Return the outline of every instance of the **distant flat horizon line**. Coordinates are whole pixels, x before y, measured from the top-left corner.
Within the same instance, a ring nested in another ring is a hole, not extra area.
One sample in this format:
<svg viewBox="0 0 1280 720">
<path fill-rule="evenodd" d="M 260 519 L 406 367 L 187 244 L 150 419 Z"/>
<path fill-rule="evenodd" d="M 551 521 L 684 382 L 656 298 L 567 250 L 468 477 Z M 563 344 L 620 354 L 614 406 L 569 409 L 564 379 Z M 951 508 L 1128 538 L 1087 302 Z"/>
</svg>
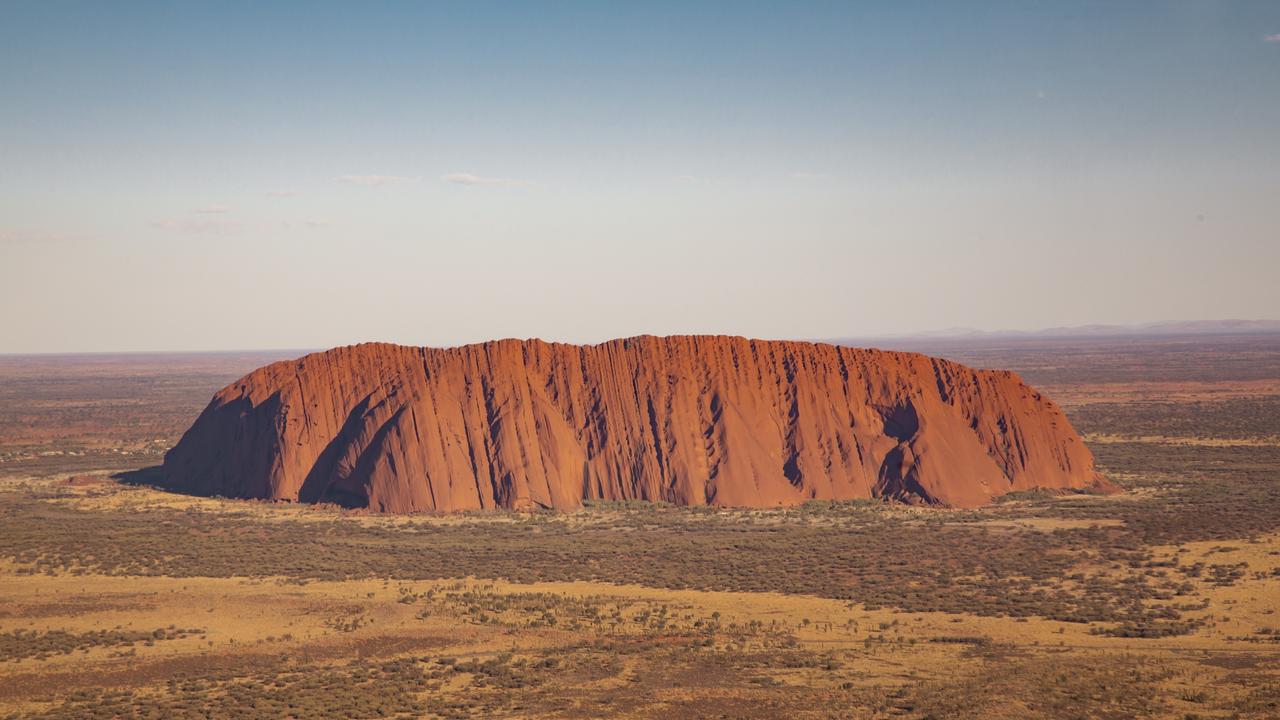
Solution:
<svg viewBox="0 0 1280 720">
<path fill-rule="evenodd" d="M 1163 337 L 1229 335 L 1261 335 L 1280 334 L 1280 320 L 1264 319 L 1224 319 L 1220 320 L 1166 321 L 1135 324 L 1091 324 L 1053 327 L 1030 330 L 1009 329 L 989 330 L 961 327 L 932 331 L 876 335 L 853 335 L 834 338 L 833 342 L 846 342 L 854 340 L 944 340 L 985 339 L 1055 339 L 1125 337 Z"/>
<path fill-rule="evenodd" d="M 779 340 L 847 345 L 869 341 L 919 342 L 940 341 L 994 340 L 1105 339 L 1111 338 L 1182 337 L 1237 335 L 1267 335 L 1280 334 L 1280 320 L 1258 319 L 1226 319 L 1202 321 L 1170 321 L 1134 324 L 1092 324 L 1054 327 L 1031 330 L 986 330 L 964 327 L 904 333 L 834 336 L 815 338 L 772 338 Z M 328 346 L 304 347 L 153 350 L 109 350 L 0 352 L 0 359 L 75 357 L 179 356 L 184 355 L 279 355 L 283 357 L 299 357 L 303 355 L 345 345 L 389 341 L 365 340 Z M 600 342 L 650 335 L 661 337 L 675 335 L 721 335 L 733 333 L 640 333 L 612 338 Z M 448 348 L 507 339 L 543 339 L 534 337 L 522 338 L 507 337 L 445 345 L 421 345 L 415 346 Z M 592 345 L 601 343 L 579 342 L 568 344 Z M 567 342 L 557 340 L 545 342 Z"/>
</svg>

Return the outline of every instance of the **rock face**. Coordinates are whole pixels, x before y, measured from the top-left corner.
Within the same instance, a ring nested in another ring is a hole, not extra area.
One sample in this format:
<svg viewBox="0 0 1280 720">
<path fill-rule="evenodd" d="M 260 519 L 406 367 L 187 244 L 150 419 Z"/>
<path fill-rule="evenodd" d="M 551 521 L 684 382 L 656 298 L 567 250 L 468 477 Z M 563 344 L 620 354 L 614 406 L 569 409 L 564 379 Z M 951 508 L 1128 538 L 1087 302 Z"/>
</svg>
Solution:
<svg viewBox="0 0 1280 720">
<path fill-rule="evenodd" d="M 169 485 L 202 494 L 340 504 L 389 512 L 545 507 L 571 510 L 587 499 L 668 501 L 676 504 L 762 507 L 795 504 L 811 499 L 888 498 L 961 507 L 978 506 L 1004 493 L 1030 489 L 1109 489 L 1084 444 L 1059 408 L 1010 372 L 978 370 L 917 354 L 715 336 L 642 337 L 588 346 L 509 340 L 445 349 L 373 344 L 343 347 L 265 366 L 222 389 L 165 459 L 164 472 Z"/>
</svg>

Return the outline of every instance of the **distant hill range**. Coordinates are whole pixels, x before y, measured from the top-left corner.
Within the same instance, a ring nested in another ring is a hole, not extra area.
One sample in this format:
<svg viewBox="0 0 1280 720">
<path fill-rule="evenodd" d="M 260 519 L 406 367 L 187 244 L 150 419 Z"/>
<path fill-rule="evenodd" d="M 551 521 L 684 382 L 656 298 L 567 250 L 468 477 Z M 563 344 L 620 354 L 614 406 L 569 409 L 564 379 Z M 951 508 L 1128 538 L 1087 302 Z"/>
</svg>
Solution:
<svg viewBox="0 0 1280 720">
<path fill-rule="evenodd" d="M 1280 334 L 1280 320 L 1252 320 L 1228 319 L 1219 320 L 1163 322 L 1133 325 L 1109 325 L 1099 324 L 1065 327 L 1056 327 L 1030 331 L 1018 330 L 987 331 L 971 328 L 952 328 L 935 331 L 886 335 L 853 336 L 831 340 L 838 345 L 870 339 L 887 339 L 902 340 L 1027 339 L 1184 336 L 1211 335 Z"/>
</svg>

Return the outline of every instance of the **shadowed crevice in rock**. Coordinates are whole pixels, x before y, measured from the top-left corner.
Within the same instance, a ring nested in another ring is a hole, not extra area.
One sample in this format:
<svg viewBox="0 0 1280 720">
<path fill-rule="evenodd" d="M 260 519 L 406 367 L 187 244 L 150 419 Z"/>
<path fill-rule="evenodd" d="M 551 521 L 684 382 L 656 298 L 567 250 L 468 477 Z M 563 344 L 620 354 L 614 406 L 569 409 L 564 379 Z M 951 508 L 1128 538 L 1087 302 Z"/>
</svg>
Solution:
<svg viewBox="0 0 1280 720">
<path fill-rule="evenodd" d="M 355 405 L 339 432 L 326 446 L 317 459 L 300 488 L 298 499 L 303 502 L 312 503 L 322 501 L 335 478 L 336 466 L 347 445 L 356 437 L 372 400 L 372 395 L 368 395 Z"/>
</svg>

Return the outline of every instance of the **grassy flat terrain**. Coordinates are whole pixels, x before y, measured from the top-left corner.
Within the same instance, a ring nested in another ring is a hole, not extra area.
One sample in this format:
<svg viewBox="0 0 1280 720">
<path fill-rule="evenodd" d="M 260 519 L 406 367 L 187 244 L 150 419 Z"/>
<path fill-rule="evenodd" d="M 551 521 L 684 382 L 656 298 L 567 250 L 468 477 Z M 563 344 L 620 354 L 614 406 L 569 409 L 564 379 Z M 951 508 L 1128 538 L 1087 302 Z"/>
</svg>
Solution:
<svg viewBox="0 0 1280 720">
<path fill-rule="evenodd" d="M 1027 494 L 970 512 L 875 503 L 818 503 L 782 510 L 717 510 L 642 504 L 596 504 L 574 513 L 383 516 L 334 508 L 189 497 L 113 479 L 114 461 L 89 474 L 62 455 L 11 454 L 0 476 L 0 718 L 228 717 L 539 717 L 1270 718 L 1280 715 L 1280 448 L 1274 437 L 1280 394 L 1280 345 L 1251 341 L 1215 363 L 1196 352 L 1090 348 L 1081 358 L 1039 347 L 1010 354 L 1031 381 L 1037 372 L 1088 439 L 1103 470 L 1126 491 L 1111 497 Z M 113 447 L 88 429 L 62 448 Z M 51 437 L 37 412 L 23 442 Z M 1133 363 L 1154 365 L 1151 384 L 1132 380 Z M 182 429 L 149 428 L 162 448 Z"/>
<path fill-rule="evenodd" d="M 591 508 L 572 515 L 383 518 L 324 509 L 178 497 L 122 484 L 74 485 L 39 479 L 4 483 L 4 506 L 45 527 L 42 532 L 6 516 L 0 582 L 0 701 L 19 717 L 203 717 L 206 711 L 261 717 L 310 716 L 322 711 L 359 716 L 757 716 L 947 716 L 1058 717 L 1082 703 L 1102 716 L 1216 714 L 1268 717 L 1280 702 L 1280 534 L 1240 528 L 1249 537 L 1135 545 L 1128 523 L 1178 490 L 1154 485 L 1115 498 L 1032 498 L 965 513 L 867 505 L 810 507 L 785 511 L 697 511 L 649 506 Z"/>
</svg>

